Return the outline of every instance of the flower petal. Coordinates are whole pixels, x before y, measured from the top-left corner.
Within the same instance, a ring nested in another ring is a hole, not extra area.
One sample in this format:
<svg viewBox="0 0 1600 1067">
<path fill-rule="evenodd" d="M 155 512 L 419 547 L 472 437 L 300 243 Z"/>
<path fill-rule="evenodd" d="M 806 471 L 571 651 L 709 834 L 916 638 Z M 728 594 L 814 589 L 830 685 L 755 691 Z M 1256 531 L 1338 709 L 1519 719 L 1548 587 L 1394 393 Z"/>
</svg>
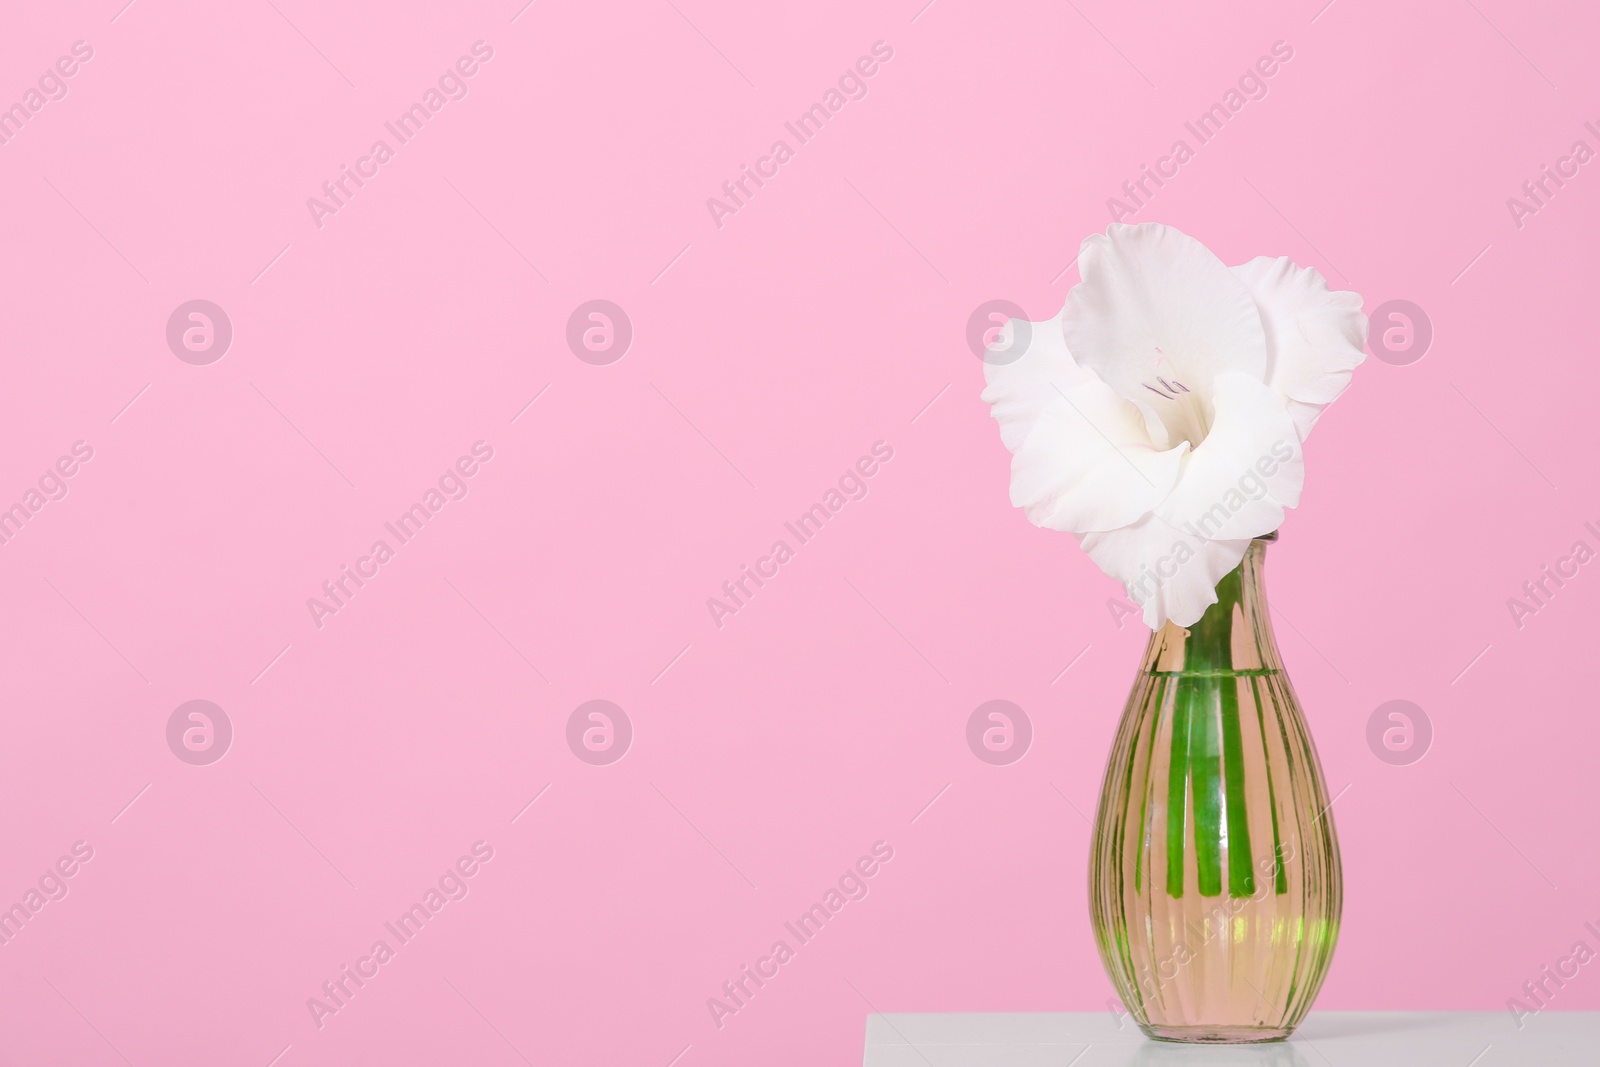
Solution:
<svg viewBox="0 0 1600 1067">
<path fill-rule="evenodd" d="M 1266 340 L 1251 290 L 1203 244 L 1173 228 L 1157 224 L 1112 224 L 1106 233 L 1088 236 L 1080 249 L 1079 264 L 1083 281 L 1071 290 L 1063 314 L 1063 334 L 1077 364 L 1093 370 L 1125 398 L 1162 402 L 1155 384 L 1159 378 L 1176 379 L 1193 392 L 1209 417 L 1211 382 L 1218 373 L 1241 372 L 1263 379 L 1267 368 Z"/>
<path fill-rule="evenodd" d="M 1286 403 L 1291 416 L 1294 421 L 1302 443 L 1306 439 L 1327 405 L 1302 403 L 1298 401 L 1290 400 Z"/>
<path fill-rule="evenodd" d="M 1013 458 L 1011 496 L 1014 505 L 1024 508 L 1034 525 L 1078 533 L 1126 526 L 1150 511 L 1166 497 L 1176 482 L 1188 444 L 1164 451 L 1152 445 L 1140 410 L 1097 379 L 1071 389 L 1055 390 L 1056 402 L 1043 410 Z"/>
<path fill-rule="evenodd" d="M 1252 293 L 1266 334 L 1269 359 L 1265 381 L 1296 404 L 1290 406 L 1303 441 L 1323 408 L 1337 398 L 1350 382 L 1353 370 L 1364 361 L 1368 326 L 1358 293 L 1329 290 L 1324 278 L 1314 269 L 1298 267 L 1286 258 L 1259 257 L 1232 269 Z"/>
<path fill-rule="evenodd" d="M 1027 328 L 1029 337 L 1021 355 L 1005 363 L 984 361 L 987 385 L 980 397 L 991 406 L 991 414 L 999 422 L 1002 439 L 1007 448 L 1014 452 L 1021 446 L 1043 410 L 1062 401 L 1060 390 L 1066 390 L 1094 379 L 1093 373 L 1079 367 L 1072 359 L 1061 331 L 1060 314 L 1042 322 L 1009 321 L 994 346 L 1009 348 L 1019 329 Z"/>
<path fill-rule="evenodd" d="M 1233 540 L 1203 540 L 1192 536 L 1157 515 L 1150 515 L 1130 527 L 1084 535 L 1080 544 L 1102 570 L 1123 583 L 1130 599 L 1143 607 L 1143 621 L 1154 631 L 1170 620 L 1181 626 L 1192 626 L 1217 599 L 1215 585 L 1241 562 L 1250 543 L 1248 538 Z"/>
<path fill-rule="evenodd" d="M 1297 506 L 1305 472 L 1298 431 L 1282 397 L 1262 382 L 1240 372 L 1219 375 L 1214 384 L 1215 420 L 1203 442 L 1186 459 L 1176 487 L 1158 509 L 1160 517 L 1201 539 L 1247 539 L 1274 531 L 1283 521 L 1285 508 Z"/>
</svg>

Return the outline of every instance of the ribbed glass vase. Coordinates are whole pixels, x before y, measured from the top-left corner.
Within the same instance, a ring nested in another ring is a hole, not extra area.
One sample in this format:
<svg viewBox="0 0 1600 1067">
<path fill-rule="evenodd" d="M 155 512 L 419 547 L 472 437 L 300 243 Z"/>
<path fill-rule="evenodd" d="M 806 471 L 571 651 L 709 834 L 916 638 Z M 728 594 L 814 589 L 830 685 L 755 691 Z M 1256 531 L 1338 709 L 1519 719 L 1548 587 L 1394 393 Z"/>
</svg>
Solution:
<svg viewBox="0 0 1600 1067">
<path fill-rule="evenodd" d="M 1275 534 L 1253 541 L 1241 565 L 1218 584 L 1218 601 L 1189 629 L 1169 623 L 1151 637 L 1123 716 L 1102 785 L 1090 863 L 1091 916 L 1102 961 L 1125 1007 L 1147 1035 L 1160 1040 L 1228 1043 L 1284 1040 L 1300 1022 L 1322 986 L 1336 941 L 1342 900 L 1340 859 L 1324 777 L 1297 698 L 1282 667 L 1262 586 L 1263 552 Z"/>
</svg>

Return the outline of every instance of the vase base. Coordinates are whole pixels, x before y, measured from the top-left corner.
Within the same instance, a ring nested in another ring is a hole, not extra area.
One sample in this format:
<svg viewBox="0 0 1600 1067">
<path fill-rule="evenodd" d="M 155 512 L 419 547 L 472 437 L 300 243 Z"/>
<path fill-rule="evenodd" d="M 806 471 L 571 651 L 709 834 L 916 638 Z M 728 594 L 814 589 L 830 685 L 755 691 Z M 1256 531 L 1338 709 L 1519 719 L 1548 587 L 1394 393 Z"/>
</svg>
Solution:
<svg viewBox="0 0 1600 1067">
<path fill-rule="evenodd" d="M 1213 1025 L 1165 1025 L 1147 1024 L 1140 1027 L 1153 1040 L 1180 1043 L 1225 1044 L 1267 1043 L 1287 1040 L 1294 1027 L 1268 1027 Z"/>
</svg>

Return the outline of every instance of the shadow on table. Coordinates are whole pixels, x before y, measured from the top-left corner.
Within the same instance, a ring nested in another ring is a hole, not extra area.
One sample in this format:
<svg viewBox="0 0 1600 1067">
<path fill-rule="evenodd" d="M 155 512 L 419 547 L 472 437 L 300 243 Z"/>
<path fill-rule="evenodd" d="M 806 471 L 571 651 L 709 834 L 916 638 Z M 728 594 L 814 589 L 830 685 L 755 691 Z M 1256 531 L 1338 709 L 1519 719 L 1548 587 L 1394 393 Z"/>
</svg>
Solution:
<svg viewBox="0 0 1600 1067">
<path fill-rule="evenodd" d="M 1389 1034 L 1428 1028 L 1435 1023 L 1425 1017 L 1374 1014 L 1366 1016 L 1325 1016 L 1310 1020 L 1288 1042 L 1253 1045 L 1206 1045 L 1173 1043 L 1148 1040 L 1116 1062 L 1131 1067 L 1326 1067 L 1325 1059 L 1316 1048 L 1317 1041 Z"/>
<path fill-rule="evenodd" d="M 1300 1037 L 1314 1042 L 1323 1038 L 1334 1039 L 1382 1035 L 1438 1027 L 1439 1017 L 1424 1014 L 1386 1013 L 1331 1013 L 1327 1015 L 1312 1015 L 1291 1038 Z"/>
<path fill-rule="evenodd" d="M 1134 1049 L 1130 1049 L 1126 1058 L 1113 1061 L 1119 1065 L 1125 1064 L 1129 1067 L 1322 1067 L 1321 1062 L 1313 1060 L 1292 1044 L 1276 1043 L 1253 1045 L 1206 1045 L 1148 1041 Z"/>
</svg>

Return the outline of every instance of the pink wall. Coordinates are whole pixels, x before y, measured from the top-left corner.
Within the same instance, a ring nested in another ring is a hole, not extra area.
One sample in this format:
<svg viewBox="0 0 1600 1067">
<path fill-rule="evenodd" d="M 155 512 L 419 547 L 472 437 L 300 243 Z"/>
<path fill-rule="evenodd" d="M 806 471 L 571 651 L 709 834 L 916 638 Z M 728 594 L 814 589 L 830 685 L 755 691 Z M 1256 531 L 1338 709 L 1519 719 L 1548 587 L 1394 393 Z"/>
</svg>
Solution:
<svg viewBox="0 0 1600 1067">
<path fill-rule="evenodd" d="M 1007 462 L 963 330 L 979 303 L 1005 297 L 1042 319 L 1062 305 L 1078 240 L 1111 220 L 1105 203 L 1280 40 L 1292 57 L 1135 217 L 1179 225 L 1231 261 L 1284 253 L 1379 304 L 1413 300 L 1433 323 L 1432 348 L 1410 366 L 1369 361 L 1310 442 L 1308 492 L 1268 558 L 1279 632 L 1334 789 L 1346 865 L 1346 925 L 1322 1007 L 1496 1009 L 1600 919 L 1591 810 L 1597 730 L 1590 674 L 1600 563 L 1585 564 L 1536 614 L 1513 621 L 1506 601 L 1581 540 L 1600 550 L 1592 322 L 1600 164 L 1587 163 L 1539 211 L 1514 220 L 1506 200 L 1600 127 L 1593 16 L 1577 3 L 1249 2 L 1211 11 L 1115 4 L 630 2 L 307 3 L 75 0 L 12 12 L 0 40 L 0 103 L 19 100 L 80 40 L 94 51 L 0 149 L 3 264 L 0 504 L 19 502 L 78 441 L 93 452 L 0 550 L 6 738 L 0 753 L 0 899 L 61 889 L 0 948 L 0 1056 L 25 1064 L 395 1064 L 852 1062 L 868 1010 L 1098 1010 L 1110 993 L 1087 929 L 1085 822 L 1145 632 L 1106 607 L 1120 593 L 1065 537 L 1031 528 L 1007 503 Z M 1025 708 L 1034 734 L 1025 759 L 996 767 L 967 748 L 969 714 L 994 698 Z M 1367 747 L 1369 716 L 1395 698 L 1416 702 L 1434 727 L 1426 759 L 1392 766 Z M 565 342 L 569 315 L 594 298 L 625 308 L 634 336 L 619 362 L 579 360 Z M 567 742 L 573 709 L 598 698 L 624 708 L 632 739 L 620 762 L 585 762 Z M 233 732 L 220 762 L 186 763 L 167 742 L 174 709 L 195 699 L 221 707 Z M 164 334 L 175 308 L 198 298 L 226 312 L 232 344 L 177 359 Z M 384 130 L 480 40 L 493 51 L 408 144 Z M 785 128 L 882 40 L 865 92 L 804 145 Z M 805 945 L 784 928 L 879 843 L 866 890 Z M 783 529 L 880 443 L 866 490 L 804 545 Z M 715 1025 L 705 1002 L 783 938 L 795 951 L 744 1009 Z M 705 603 L 782 538 L 794 555 L 720 628 Z M 394 154 L 320 228 L 305 202 L 383 138 Z M 385 530 L 463 458 L 474 473 L 407 544 Z M 734 214 L 705 204 L 781 138 L 794 152 Z M 406 944 L 385 930 L 464 856 L 451 900 Z M 306 1003 L 347 964 L 377 971 L 320 1029 Z M 306 604 L 348 564 L 371 574 L 340 610 L 314 620 Z M 1600 1009 L 1600 974 L 1584 970 L 1553 1006 Z M 379 538 L 394 557 L 361 564 Z"/>
</svg>

